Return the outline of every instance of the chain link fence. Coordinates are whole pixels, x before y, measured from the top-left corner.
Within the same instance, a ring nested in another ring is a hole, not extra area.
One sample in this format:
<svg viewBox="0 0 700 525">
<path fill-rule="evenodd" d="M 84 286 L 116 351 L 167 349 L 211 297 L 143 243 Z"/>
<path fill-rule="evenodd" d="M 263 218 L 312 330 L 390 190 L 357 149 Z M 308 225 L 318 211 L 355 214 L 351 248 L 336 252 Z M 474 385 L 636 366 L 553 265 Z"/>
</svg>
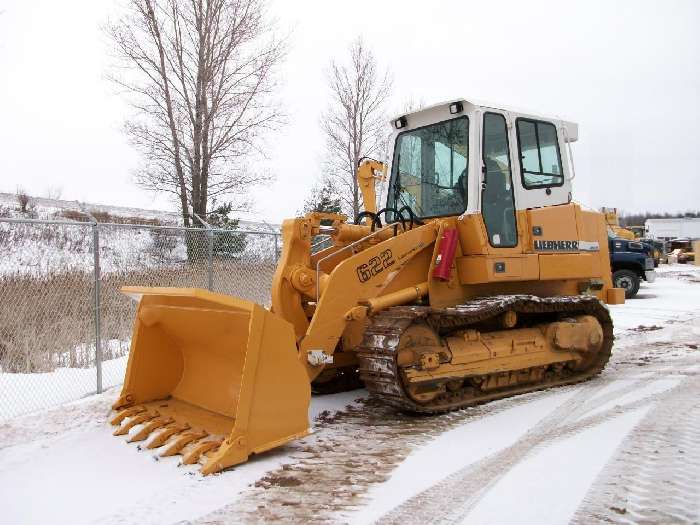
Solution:
<svg viewBox="0 0 700 525">
<path fill-rule="evenodd" d="M 280 233 L 220 229 L 70 221 L 0 218 L 0 421 L 90 395 L 121 383 L 125 373 L 136 303 L 119 291 L 122 286 L 165 286 L 202 288 L 247 299 L 268 306 L 272 279 L 281 248 Z"/>
</svg>

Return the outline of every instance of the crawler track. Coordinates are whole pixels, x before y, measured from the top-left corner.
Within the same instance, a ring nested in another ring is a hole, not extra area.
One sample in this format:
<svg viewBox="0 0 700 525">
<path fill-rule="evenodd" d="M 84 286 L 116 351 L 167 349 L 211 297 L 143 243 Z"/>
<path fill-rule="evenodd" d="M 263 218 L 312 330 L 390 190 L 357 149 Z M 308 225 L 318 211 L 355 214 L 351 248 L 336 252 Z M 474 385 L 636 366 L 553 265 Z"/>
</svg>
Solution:
<svg viewBox="0 0 700 525">
<path fill-rule="evenodd" d="M 527 295 L 508 295 L 476 299 L 459 306 L 441 309 L 415 306 L 389 308 L 372 317 L 365 334 L 363 342 L 357 353 L 360 365 L 360 376 L 370 393 L 390 405 L 405 411 L 419 413 L 439 413 L 462 408 L 518 394 L 585 381 L 601 372 L 609 359 L 613 343 L 612 323 L 608 310 L 597 298 L 589 296 L 568 296 L 545 298 Z M 418 403 L 411 398 L 404 387 L 402 374 L 397 362 L 398 345 L 402 334 L 412 323 L 423 320 L 441 335 L 488 321 L 499 316 L 509 310 L 534 317 L 541 315 L 543 319 L 551 318 L 552 314 L 564 316 L 591 315 L 596 317 L 603 328 L 604 339 L 600 350 L 582 370 L 548 367 L 542 381 L 525 385 L 520 384 L 495 391 L 483 392 L 468 385 L 454 392 L 444 393 L 427 403 Z"/>
</svg>

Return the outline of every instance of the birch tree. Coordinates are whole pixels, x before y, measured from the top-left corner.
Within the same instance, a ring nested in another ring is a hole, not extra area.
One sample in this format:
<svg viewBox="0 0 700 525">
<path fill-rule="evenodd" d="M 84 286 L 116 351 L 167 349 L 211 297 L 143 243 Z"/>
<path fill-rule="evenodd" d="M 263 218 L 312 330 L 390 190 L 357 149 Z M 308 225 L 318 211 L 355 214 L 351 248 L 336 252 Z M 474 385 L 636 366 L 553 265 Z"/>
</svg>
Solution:
<svg viewBox="0 0 700 525">
<path fill-rule="evenodd" d="M 372 53 L 361 39 L 357 39 L 350 47 L 349 63 L 331 62 L 328 79 L 332 96 L 330 104 L 321 119 L 321 125 L 326 137 L 326 175 L 333 183 L 336 190 L 343 202 L 343 208 L 355 218 L 362 208 L 362 197 L 356 179 L 358 163 L 362 157 L 382 157 L 385 150 L 385 139 L 388 132 L 385 107 L 391 91 L 391 79 L 388 70 L 381 71 Z"/>
<path fill-rule="evenodd" d="M 277 69 L 284 57 L 285 42 L 276 35 L 274 24 L 267 16 L 264 0 L 126 0 L 123 16 L 107 25 L 106 31 L 113 45 L 118 62 L 111 77 L 126 93 L 135 111 L 125 124 L 125 130 L 131 143 L 139 150 L 143 161 L 136 175 L 137 183 L 149 190 L 168 193 L 177 200 L 185 226 L 191 224 L 190 209 L 202 218 L 223 202 L 233 211 L 242 211 L 248 207 L 247 195 L 252 186 L 266 181 L 269 177 L 249 165 L 253 153 L 264 153 L 260 147 L 262 135 L 280 125 L 281 113 L 274 96 L 277 85 Z"/>
</svg>

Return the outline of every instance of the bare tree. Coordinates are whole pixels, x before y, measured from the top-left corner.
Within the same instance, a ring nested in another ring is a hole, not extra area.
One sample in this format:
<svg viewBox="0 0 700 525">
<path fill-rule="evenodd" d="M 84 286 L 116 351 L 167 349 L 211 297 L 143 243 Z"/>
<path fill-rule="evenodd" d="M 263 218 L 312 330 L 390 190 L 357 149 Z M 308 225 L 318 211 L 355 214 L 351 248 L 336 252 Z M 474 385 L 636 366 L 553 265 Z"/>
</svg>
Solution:
<svg viewBox="0 0 700 525">
<path fill-rule="evenodd" d="M 47 187 L 44 193 L 46 198 L 54 200 L 60 200 L 62 196 L 63 192 L 63 187 L 59 185 L 54 185 Z"/>
<path fill-rule="evenodd" d="M 27 192 L 23 188 L 18 186 L 16 190 L 16 198 L 18 203 L 20 207 L 20 212 L 24 214 L 29 211 L 28 207 L 31 201 L 31 198 Z"/>
<path fill-rule="evenodd" d="M 358 163 L 362 157 L 381 156 L 385 149 L 385 137 L 386 123 L 385 106 L 391 90 L 391 79 L 388 70 L 380 73 L 374 56 L 361 39 L 357 39 L 350 47 L 350 62 L 346 65 L 332 61 L 329 76 L 329 84 L 332 94 L 332 101 L 322 117 L 321 124 L 326 136 L 326 159 L 327 177 L 333 181 L 347 211 L 356 216 L 360 211 L 362 199 L 356 179 Z"/>
<path fill-rule="evenodd" d="M 274 23 L 267 18 L 265 0 L 126 0 L 126 10 L 122 17 L 106 27 L 122 67 L 110 77 L 129 94 L 136 115 L 125 123 L 125 129 L 131 142 L 143 155 L 144 163 L 137 174 L 137 182 L 149 190 L 169 193 L 177 199 L 185 225 L 190 225 L 189 205 L 201 217 L 206 216 L 213 203 L 224 198 L 232 198 L 232 211 L 242 211 L 249 205 L 246 196 L 251 186 L 269 180 L 268 176 L 248 166 L 252 153 L 263 153 L 260 141 L 264 133 L 280 124 L 281 112 L 274 98 L 277 81 L 276 71 L 285 54 L 285 41 L 276 36 Z"/>
<path fill-rule="evenodd" d="M 418 111 L 426 107 L 426 103 L 423 97 L 416 99 L 411 94 L 404 102 L 402 109 L 403 113 L 410 113 Z"/>
</svg>

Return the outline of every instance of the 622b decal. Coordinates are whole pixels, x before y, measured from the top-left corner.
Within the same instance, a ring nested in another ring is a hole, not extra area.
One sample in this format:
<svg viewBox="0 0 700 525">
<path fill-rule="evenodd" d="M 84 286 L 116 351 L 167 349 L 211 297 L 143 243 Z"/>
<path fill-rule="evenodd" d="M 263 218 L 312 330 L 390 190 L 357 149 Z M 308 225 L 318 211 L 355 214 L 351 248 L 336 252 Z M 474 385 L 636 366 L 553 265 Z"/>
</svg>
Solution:
<svg viewBox="0 0 700 525">
<path fill-rule="evenodd" d="M 387 249 L 376 256 L 371 258 L 369 261 L 358 266 L 356 270 L 359 280 L 362 284 L 371 278 L 380 273 L 385 269 L 391 267 L 395 262 L 391 250 Z"/>
</svg>

